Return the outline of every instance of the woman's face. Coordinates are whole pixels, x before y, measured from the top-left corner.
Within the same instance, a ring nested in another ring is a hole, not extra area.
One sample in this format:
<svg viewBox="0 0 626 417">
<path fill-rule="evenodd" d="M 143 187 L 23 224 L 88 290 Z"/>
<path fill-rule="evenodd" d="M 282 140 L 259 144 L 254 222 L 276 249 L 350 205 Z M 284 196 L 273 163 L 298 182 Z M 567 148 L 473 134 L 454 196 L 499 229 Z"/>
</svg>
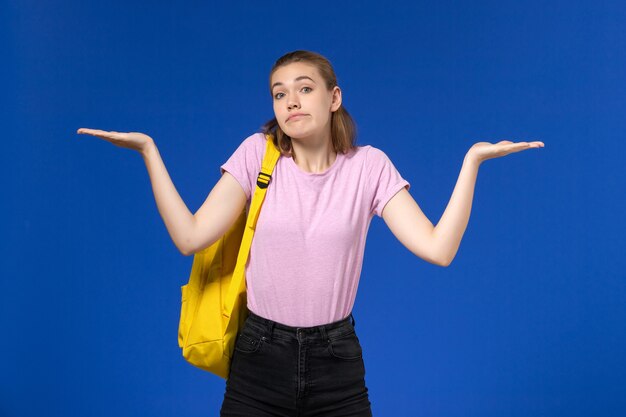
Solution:
<svg viewBox="0 0 626 417">
<path fill-rule="evenodd" d="M 341 104 L 341 90 L 336 85 L 331 92 L 327 90 L 325 84 L 316 67 L 306 63 L 295 62 L 279 68 L 272 74 L 271 81 L 274 113 L 280 127 L 290 138 L 303 138 L 330 133 L 330 121 L 331 113 L 337 110 Z M 289 118 L 295 114 L 304 114 L 301 116 Z"/>
</svg>

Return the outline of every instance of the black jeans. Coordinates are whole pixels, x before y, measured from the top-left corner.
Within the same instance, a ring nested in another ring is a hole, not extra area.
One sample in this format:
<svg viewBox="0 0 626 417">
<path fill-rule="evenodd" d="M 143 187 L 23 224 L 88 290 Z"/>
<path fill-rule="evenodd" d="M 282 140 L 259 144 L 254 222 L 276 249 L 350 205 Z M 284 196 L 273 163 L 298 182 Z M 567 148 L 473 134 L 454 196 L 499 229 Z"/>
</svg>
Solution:
<svg viewBox="0 0 626 417">
<path fill-rule="evenodd" d="M 354 329 L 355 320 L 352 314 L 343 320 L 324 325 L 300 328 L 288 326 L 261 317 L 251 312 L 237 338 L 223 402 L 220 413 L 221 417 L 287 416 L 291 417 L 336 416 L 372 417 L 371 406 L 365 381 L 365 371 L 361 345 Z"/>
</svg>

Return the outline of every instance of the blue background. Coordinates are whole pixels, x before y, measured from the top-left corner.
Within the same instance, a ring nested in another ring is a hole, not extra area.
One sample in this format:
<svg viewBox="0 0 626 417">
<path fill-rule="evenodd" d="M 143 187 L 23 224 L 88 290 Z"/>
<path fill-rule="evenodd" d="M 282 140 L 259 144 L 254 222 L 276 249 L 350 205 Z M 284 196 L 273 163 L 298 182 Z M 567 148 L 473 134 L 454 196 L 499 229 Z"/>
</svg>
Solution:
<svg viewBox="0 0 626 417">
<path fill-rule="evenodd" d="M 465 153 L 475 141 L 542 141 L 546 146 L 486 161 L 480 168 L 469 223 L 456 257 L 448 269 L 432 265 L 414 256 L 396 240 L 380 217 L 372 220 L 354 313 L 366 367 L 366 379 L 374 416 L 626 416 L 626 294 L 624 248 L 624 205 L 626 6 L 620 1 L 335 2 L 235 2 L 227 5 L 203 2 L 63 2 L 5 1 L 0 4 L 2 147 L 0 164 L 2 187 L 0 416 L 217 416 L 225 389 L 225 380 L 188 365 L 176 344 L 181 285 L 187 282 L 192 257 L 183 257 L 175 247 L 158 212 L 141 155 L 92 136 L 75 134 L 78 127 L 143 132 L 154 138 L 173 181 L 190 210 L 196 212 L 219 177 L 219 167 L 248 135 L 273 116 L 267 78 L 274 59 L 297 48 L 317 51 L 332 60 L 343 92 L 343 103 L 358 124 L 358 145 L 370 144 L 383 150 L 411 185 L 411 194 L 434 225 L 439 221 L 454 188 Z"/>
</svg>

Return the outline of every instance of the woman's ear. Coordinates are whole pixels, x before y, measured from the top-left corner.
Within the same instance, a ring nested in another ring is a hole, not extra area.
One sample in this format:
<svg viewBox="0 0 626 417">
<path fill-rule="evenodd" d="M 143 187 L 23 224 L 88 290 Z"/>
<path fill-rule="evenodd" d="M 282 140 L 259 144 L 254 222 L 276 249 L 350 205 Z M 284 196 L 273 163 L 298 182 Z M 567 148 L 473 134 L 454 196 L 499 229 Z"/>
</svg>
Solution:
<svg viewBox="0 0 626 417">
<path fill-rule="evenodd" d="M 333 87 L 332 95 L 331 108 L 331 112 L 336 112 L 334 111 L 338 110 L 341 105 L 342 101 L 341 89 L 337 86 Z"/>
</svg>

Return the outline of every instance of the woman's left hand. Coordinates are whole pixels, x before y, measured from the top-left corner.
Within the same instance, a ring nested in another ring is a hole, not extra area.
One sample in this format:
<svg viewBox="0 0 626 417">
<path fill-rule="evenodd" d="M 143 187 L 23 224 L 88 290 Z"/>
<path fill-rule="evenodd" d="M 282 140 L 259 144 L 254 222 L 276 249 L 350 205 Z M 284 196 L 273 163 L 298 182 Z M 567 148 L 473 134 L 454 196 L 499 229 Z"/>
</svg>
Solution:
<svg viewBox="0 0 626 417">
<path fill-rule="evenodd" d="M 474 159 L 476 162 L 481 163 L 485 160 L 504 156 L 514 152 L 517 152 L 532 148 L 544 147 L 544 143 L 540 141 L 526 142 L 513 142 L 504 140 L 494 144 L 487 142 L 479 142 L 473 145 L 468 151 L 467 156 Z"/>
</svg>

